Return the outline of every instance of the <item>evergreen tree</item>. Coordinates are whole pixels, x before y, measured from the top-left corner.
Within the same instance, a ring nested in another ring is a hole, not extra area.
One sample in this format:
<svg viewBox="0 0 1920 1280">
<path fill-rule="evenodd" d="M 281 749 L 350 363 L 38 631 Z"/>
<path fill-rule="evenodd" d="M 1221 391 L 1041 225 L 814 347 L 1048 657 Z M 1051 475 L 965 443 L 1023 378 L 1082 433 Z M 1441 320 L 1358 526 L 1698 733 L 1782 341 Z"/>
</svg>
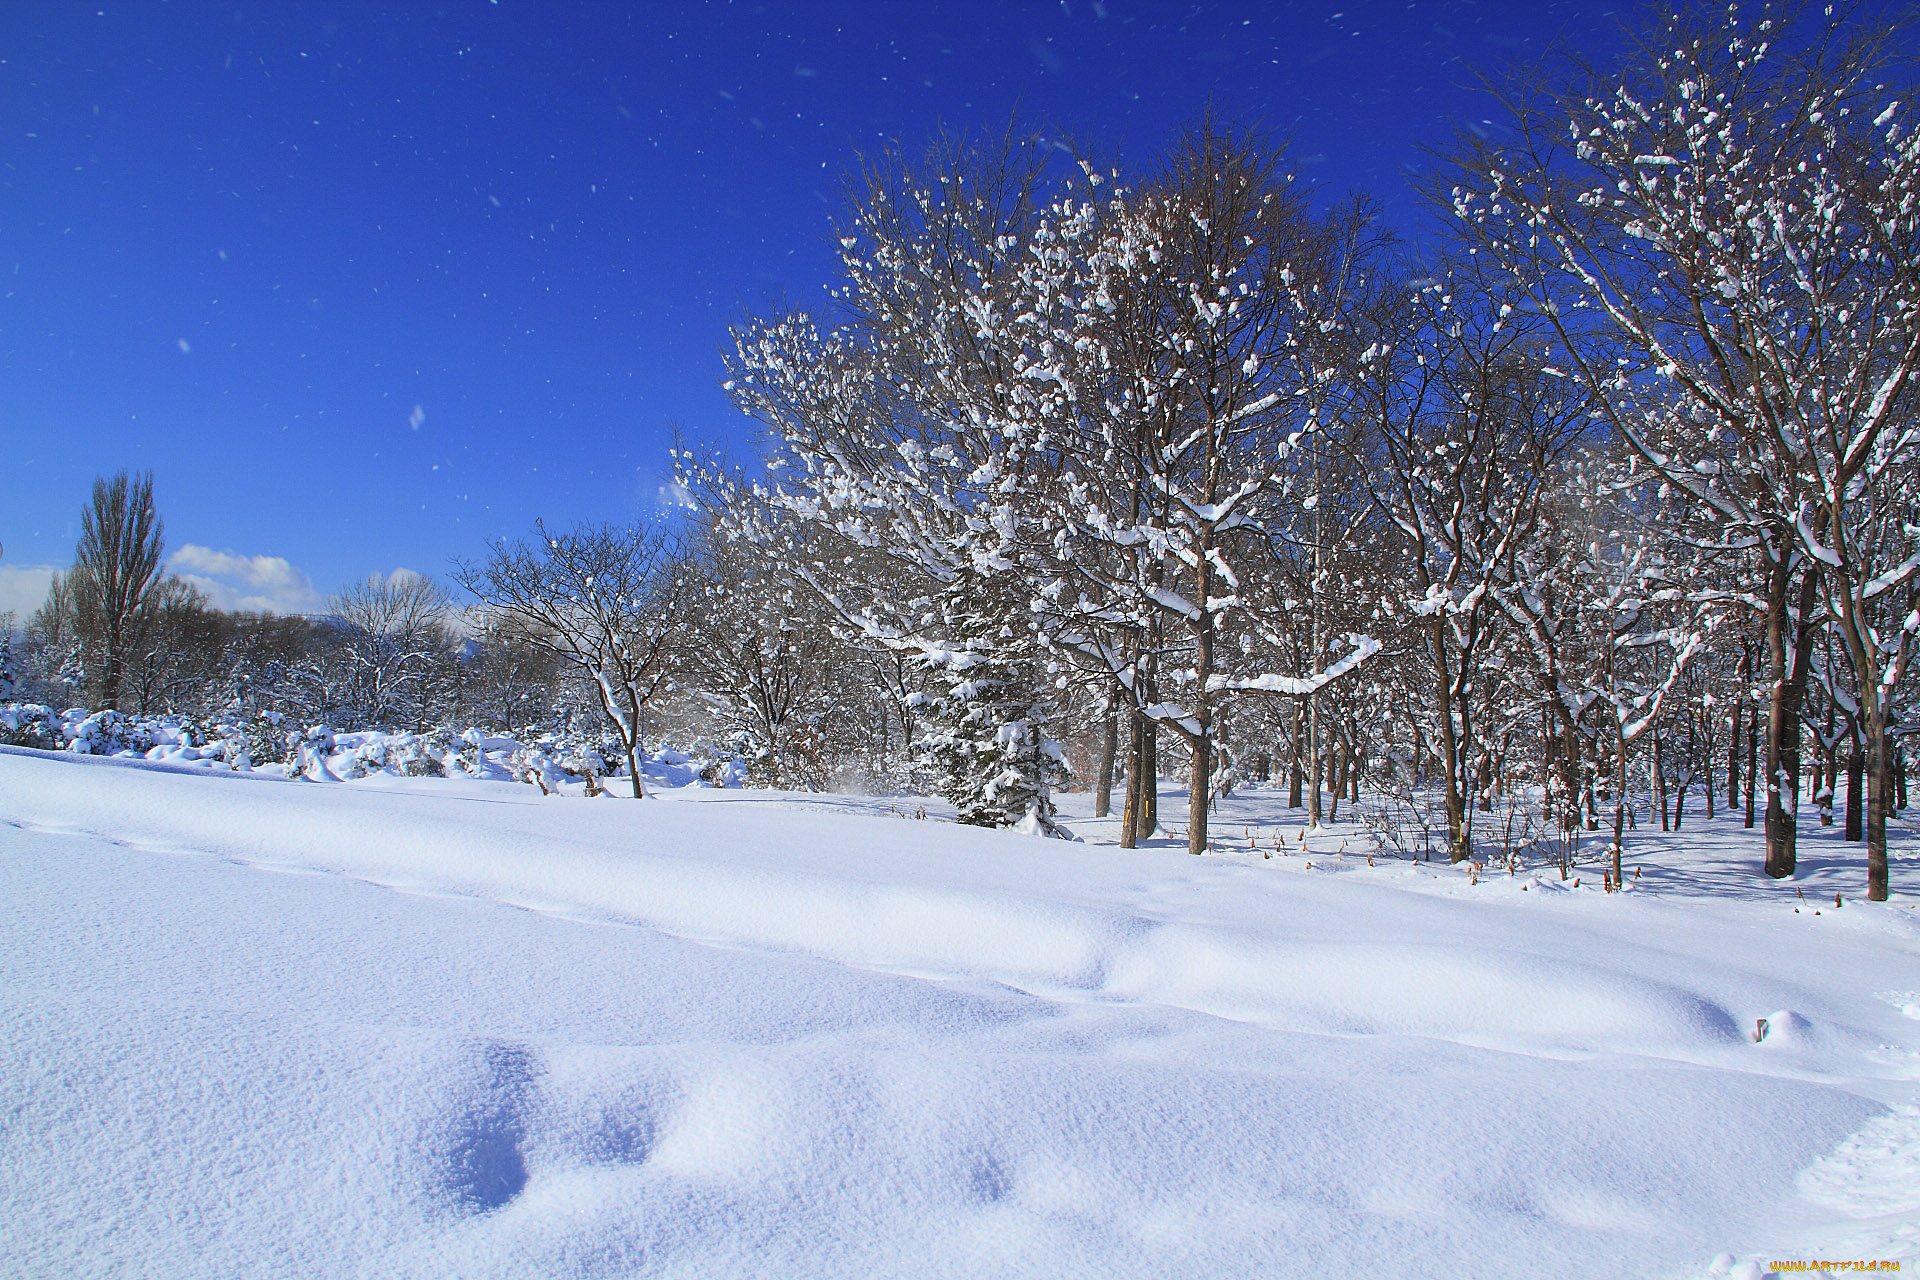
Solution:
<svg viewBox="0 0 1920 1280">
<path fill-rule="evenodd" d="M 58 669 L 58 679 L 65 691 L 65 699 L 68 705 L 72 705 L 79 691 L 83 690 L 88 680 L 88 674 L 81 650 L 76 646 L 68 650 Z"/>
<path fill-rule="evenodd" d="M 1031 641 L 1000 621 L 982 602 L 981 584 L 972 574 L 964 574 L 942 594 L 951 638 L 946 646 L 927 650 L 931 691 L 914 695 L 924 730 L 915 745 L 924 764 L 937 776 L 939 793 L 957 806 L 959 823 L 1014 828 L 1030 834 L 1072 839 L 1055 821 L 1051 790 L 1068 776 L 1061 747 L 1046 735 L 1048 708 L 1037 696 Z"/>
<path fill-rule="evenodd" d="M 18 682 L 15 664 L 11 649 L 12 638 L 11 631 L 12 615 L 4 615 L 5 629 L 0 631 L 0 703 L 15 700 Z"/>
</svg>

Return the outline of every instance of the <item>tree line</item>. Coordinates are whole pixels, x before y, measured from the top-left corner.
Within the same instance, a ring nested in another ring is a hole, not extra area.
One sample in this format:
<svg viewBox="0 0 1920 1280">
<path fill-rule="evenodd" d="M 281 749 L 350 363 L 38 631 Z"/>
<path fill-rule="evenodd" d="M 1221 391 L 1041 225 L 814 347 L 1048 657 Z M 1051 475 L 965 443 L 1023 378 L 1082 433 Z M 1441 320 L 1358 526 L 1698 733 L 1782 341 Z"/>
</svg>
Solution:
<svg viewBox="0 0 1920 1280">
<path fill-rule="evenodd" d="M 1185 773 L 1187 848 L 1205 851 L 1213 800 L 1240 781 L 1281 777 L 1315 824 L 1369 793 L 1384 838 L 1429 842 L 1458 862 L 1528 839 L 1571 855 L 1584 832 L 1602 832 L 1606 882 L 1617 887 L 1638 798 L 1664 827 L 1722 803 L 1762 829 L 1766 873 L 1791 875 L 1805 799 L 1864 845 L 1871 898 L 1887 895 L 1886 822 L 1904 800 L 1914 710 L 1910 660 L 1920 621 L 1920 154 L 1897 30 L 1864 17 L 1736 7 L 1659 19 L 1608 68 L 1565 59 L 1491 84 L 1501 120 L 1438 157 L 1425 185 L 1436 224 L 1417 244 L 1397 237 L 1369 198 L 1326 199 L 1292 175 L 1283 146 L 1204 116 L 1138 174 L 1041 137 L 955 138 L 866 160 L 848 178 L 837 287 L 826 305 L 755 315 L 732 330 L 725 385 L 761 429 L 762 454 L 745 466 L 679 442 L 672 457 L 691 509 L 648 526 L 539 527 L 452 570 L 474 603 L 459 614 L 431 583 L 369 580 L 312 621 L 223 616 L 160 575 L 150 478 L 101 482 L 76 560 L 27 629 L 38 678 L 112 706 L 206 702 L 373 723 L 467 715 L 514 728 L 583 715 L 610 734 L 640 795 L 638 755 L 649 736 L 702 733 L 730 744 L 773 786 L 937 786 L 969 821 L 1057 834 L 1050 792 L 1075 775 L 1132 846 L 1165 828 L 1156 779 Z"/>
</svg>

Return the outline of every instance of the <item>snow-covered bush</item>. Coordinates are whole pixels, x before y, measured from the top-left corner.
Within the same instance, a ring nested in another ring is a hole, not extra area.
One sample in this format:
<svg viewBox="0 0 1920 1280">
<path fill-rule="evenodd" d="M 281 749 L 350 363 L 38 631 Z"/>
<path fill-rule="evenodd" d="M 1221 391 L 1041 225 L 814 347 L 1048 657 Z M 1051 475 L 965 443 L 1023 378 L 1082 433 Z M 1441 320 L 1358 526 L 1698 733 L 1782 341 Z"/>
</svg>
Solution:
<svg viewBox="0 0 1920 1280">
<path fill-rule="evenodd" d="M 304 731 L 290 730 L 286 736 L 288 752 L 284 767 L 288 778 L 303 777 L 322 782 L 329 778 L 328 762 L 335 750 L 336 736 L 330 727 L 318 724 Z"/>
<path fill-rule="evenodd" d="M 69 712 L 67 723 L 62 726 L 62 736 L 67 739 L 67 749 L 77 754 L 108 755 L 143 755 L 156 744 L 149 722 L 133 720 L 117 711 L 105 710 L 73 719 L 82 713 Z"/>
<path fill-rule="evenodd" d="M 0 707 L 0 745 L 20 746 L 48 750 L 57 749 L 59 744 L 58 717 L 50 707 L 40 704 L 9 703 Z"/>
</svg>

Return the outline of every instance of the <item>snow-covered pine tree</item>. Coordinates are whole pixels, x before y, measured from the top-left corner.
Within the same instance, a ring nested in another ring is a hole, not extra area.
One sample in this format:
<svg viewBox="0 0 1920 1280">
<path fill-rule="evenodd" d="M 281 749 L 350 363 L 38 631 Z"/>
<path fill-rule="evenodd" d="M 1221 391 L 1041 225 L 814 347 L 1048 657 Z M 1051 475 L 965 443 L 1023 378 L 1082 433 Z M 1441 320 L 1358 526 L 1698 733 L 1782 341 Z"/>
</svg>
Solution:
<svg viewBox="0 0 1920 1280">
<path fill-rule="evenodd" d="M 65 688 L 67 704 L 71 705 L 77 696 L 81 696 L 88 679 L 88 673 L 80 648 L 76 645 L 67 651 L 58 668 L 58 681 Z"/>
<path fill-rule="evenodd" d="M 4 615 L 5 629 L 0 631 L 0 702 L 10 702 L 15 699 L 18 682 L 15 664 L 11 649 L 12 638 L 11 633 L 12 615 Z"/>
<path fill-rule="evenodd" d="M 930 689 L 913 698 L 924 727 L 915 747 L 925 765 L 937 778 L 941 795 L 956 805 L 961 824 L 1013 828 L 1029 834 L 1073 838 L 1055 823 L 1051 790 L 1068 776 L 1061 746 L 1046 735 L 1048 708 L 1038 696 L 1032 639 L 1018 634 L 987 603 L 977 574 L 965 573 L 942 594 L 948 643 L 926 650 Z"/>
</svg>

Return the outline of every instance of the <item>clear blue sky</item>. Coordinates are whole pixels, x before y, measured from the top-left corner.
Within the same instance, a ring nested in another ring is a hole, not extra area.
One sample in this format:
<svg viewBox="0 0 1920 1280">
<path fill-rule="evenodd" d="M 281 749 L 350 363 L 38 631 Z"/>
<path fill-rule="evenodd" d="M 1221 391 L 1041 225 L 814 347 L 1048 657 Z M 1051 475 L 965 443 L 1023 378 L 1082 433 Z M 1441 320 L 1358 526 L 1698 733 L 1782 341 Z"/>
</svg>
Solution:
<svg viewBox="0 0 1920 1280">
<path fill-rule="evenodd" d="M 832 268 L 827 242 L 838 177 L 856 151 L 892 138 L 917 146 L 939 126 L 999 128 L 1016 112 L 1147 162 L 1172 129 L 1212 99 L 1221 114 L 1292 136 L 1300 169 L 1334 192 L 1367 188 L 1410 224 L 1404 171 L 1483 105 L 1467 87 L 1473 65 L 1499 65 L 1558 36 L 1604 46 L 1614 19 L 1578 3 L 1166 4 L 1124 1 L 584 5 L 477 0 L 408 5 L 20 2 L 0 15 L 0 611 L 43 588 L 42 568 L 68 562 L 89 481 L 119 468 L 153 468 L 170 542 L 248 558 L 249 568 L 202 553 L 192 566 L 243 595 L 287 602 L 401 565 L 431 573 L 534 520 L 626 519 L 657 504 L 669 424 L 739 450 L 747 431 L 718 388 L 718 352 L 729 320 L 771 298 L 814 299 Z"/>
</svg>

